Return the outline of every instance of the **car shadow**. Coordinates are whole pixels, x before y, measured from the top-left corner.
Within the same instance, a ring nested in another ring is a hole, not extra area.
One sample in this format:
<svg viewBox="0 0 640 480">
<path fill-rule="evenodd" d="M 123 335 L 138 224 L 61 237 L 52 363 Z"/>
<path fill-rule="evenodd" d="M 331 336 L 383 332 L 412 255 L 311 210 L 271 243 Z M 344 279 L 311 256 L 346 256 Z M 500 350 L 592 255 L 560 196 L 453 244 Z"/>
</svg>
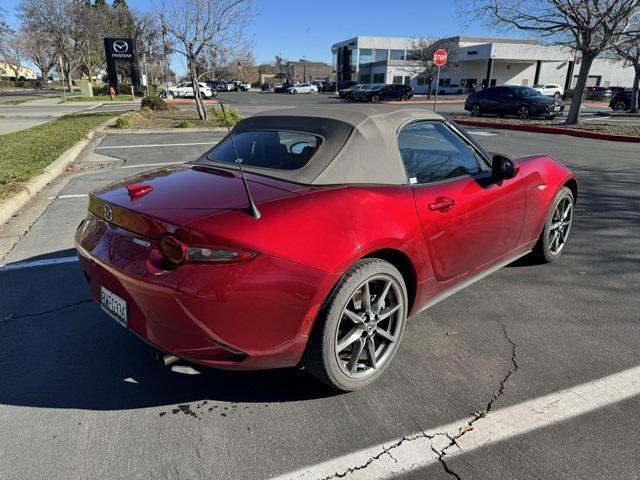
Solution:
<svg viewBox="0 0 640 480">
<path fill-rule="evenodd" d="M 256 402 L 289 402 L 333 396 L 338 394 L 298 368 L 247 372 L 218 370 L 181 362 L 166 367 L 153 357 L 151 348 L 107 316 L 91 298 L 78 262 L 71 262 L 6 271 L 0 270 L 0 291 L 7 292 L 0 301 L 0 404 L 52 408 L 70 408 L 100 410 L 117 410 L 187 404 L 200 401 Z M 71 249 L 48 255 L 31 258 L 27 261 L 69 257 L 76 252 Z"/>
</svg>

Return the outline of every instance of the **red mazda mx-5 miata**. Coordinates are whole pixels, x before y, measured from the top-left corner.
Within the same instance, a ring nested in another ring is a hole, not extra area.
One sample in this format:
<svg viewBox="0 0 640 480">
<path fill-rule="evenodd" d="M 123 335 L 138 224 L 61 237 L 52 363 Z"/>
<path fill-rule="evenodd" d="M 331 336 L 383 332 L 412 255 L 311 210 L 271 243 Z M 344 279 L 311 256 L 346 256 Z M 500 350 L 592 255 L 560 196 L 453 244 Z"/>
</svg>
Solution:
<svg viewBox="0 0 640 480">
<path fill-rule="evenodd" d="M 387 368 L 397 350 L 407 318 L 528 253 L 547 263 L 561 256 L 571 228 L 578 186 L 574 174 L 551 156 L 541 155 L 512 159 L 499 155 L 491 156 L 458 126 L 435 114 L 419 109 L 382 110 L 378 107 L 348 105 L 348 109 L 336 107 L 266 111 L 239 122 L 226 138 L 194 162 L 158 169 L 91 194 L 88 215 L 76 231 L 76 246 L 93 295 L 108 314 L 164 354 L 209 366 L 230 369 L 261 369 L 304 365 L 311 374 L 339 390 L 352 390 L 371 383 Z"/>
</svg>

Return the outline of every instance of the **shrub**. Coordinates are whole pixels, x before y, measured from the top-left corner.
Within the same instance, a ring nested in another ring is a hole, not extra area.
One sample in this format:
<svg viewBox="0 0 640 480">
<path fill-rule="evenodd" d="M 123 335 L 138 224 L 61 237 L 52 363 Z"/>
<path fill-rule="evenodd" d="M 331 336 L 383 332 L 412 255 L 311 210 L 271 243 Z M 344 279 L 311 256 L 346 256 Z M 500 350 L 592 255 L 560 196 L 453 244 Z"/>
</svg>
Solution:
<svg viewBox="0 0 640 480">
<path fill-rule="evenodd" d="M 151 111 L 151 109 L 149 107 L 145 106 L 140 108 L 140 113 L 147 113 Z"/>
<path fill-rule="evenodd" d="M 127 116 L 122 116 L 117 118 L 115 126 L 116 128 L 123 129 L 130 128 L 131 126 L 131 119 Z"/>
<path fill-rule="evenodd" d="M 158 96 L 149 96 L 143 98 L 141 105 L 143 108 L 146 107 L 150 109 L 155 111 L 159 111 L 168 110 L 169 108 L 168 104 L 164 100 Z"/>
<path fill-rule="evenodd" d="M 214 107 L 209 110 L 210 116 L 210 121 L 216 126 L 223 127 L 227 126 L 221 107 Z M 225 107 L 226 117 L 229 127 L 235 126 L 242 118 L 239 111 L 237 109 L 230 107 Z"/>
<path fill-rule="evenodd" d="M 183 119 L 179 122 L 178 127 L 179 128 L 192 128 L 193 126 L 192 122 L 191 122 L 187 119 Z"/>
</svg>

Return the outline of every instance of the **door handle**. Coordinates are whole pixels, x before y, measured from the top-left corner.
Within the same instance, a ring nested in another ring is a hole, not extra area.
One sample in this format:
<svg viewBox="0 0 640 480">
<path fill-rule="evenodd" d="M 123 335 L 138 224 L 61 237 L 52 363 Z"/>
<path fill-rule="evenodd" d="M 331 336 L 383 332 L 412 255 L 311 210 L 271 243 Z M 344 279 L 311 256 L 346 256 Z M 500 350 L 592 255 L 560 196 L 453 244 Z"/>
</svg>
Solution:
<svg viewBox="0 0 640 480">
<path fill-rule="evenodd" d="M 430 203 L 427 208 L 432 211 L 445 211 L 451 208 L 455 205 L 455 200 L 447 197 L 437 197 L 434 203 Z"/>
</svg>

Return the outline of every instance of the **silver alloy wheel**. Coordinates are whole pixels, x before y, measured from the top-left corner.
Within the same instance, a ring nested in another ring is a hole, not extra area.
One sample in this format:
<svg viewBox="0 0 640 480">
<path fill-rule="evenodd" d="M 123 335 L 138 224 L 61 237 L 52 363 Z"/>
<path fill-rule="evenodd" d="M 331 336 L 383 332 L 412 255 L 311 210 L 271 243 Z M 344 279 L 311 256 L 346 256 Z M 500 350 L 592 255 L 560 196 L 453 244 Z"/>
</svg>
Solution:
<svg viewBox="0 0 640 480">
<path fill-rule="evenodd" d="M 564 247 L 568 238 L 571 227 L 573 215 L 573 202 L 571 198 L 567 196 L 559 202 L 554 211 L 549 229 L 548 243 L 551 254 L 555 256 L 559 255 Z"/>
<path fill-rule="evenodd" d="M 471 108 L 471 115 L 475 117 L 476 117 L 480 116 L 481 112 L 480 106 L 476 104 L 474 104 Z"/>
<path fill-rule="evenodd" d="M 521 106 L 518 110 L 518 117 L 521 119 L 529 119 L 530 115 L 529 108 L 525 106 Z"/>
<path fill-rule="evenodd" d="M 400 286 L 394 278 L 385 274 L 379 274 L 364 281 L 353 293 L 342 310 L 335 337 L 335 349 L 337 362 L 341 371 L 350 378 L 363 379 L 372 375 L 388 361 L 397 346 L 405 312 L 404 298 Z"/>
<path fill-rule="evenodd" d="M 379 97 L 376 95 L 375 95 L 371 97 L 371 102 L 374 103 L 378 103 L 379 101 Z"/>
</svg>

